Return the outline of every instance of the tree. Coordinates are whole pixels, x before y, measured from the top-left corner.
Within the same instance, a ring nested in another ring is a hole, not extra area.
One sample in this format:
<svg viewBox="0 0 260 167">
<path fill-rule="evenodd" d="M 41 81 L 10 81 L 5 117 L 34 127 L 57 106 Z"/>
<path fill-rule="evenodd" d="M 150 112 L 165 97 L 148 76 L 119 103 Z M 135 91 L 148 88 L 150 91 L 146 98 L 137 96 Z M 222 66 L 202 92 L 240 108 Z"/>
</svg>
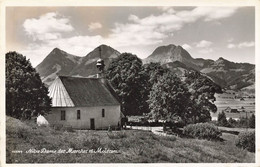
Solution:
<svg viewBox="0 0 260 167">
<path fill-rule="evenodd" d="M 150 110 L 151 110 L 151 116 L 156 119 L 163 119 L 169 121 L 173 120 L 177 117 L 182 118 L 183 121 L 187 120 L 187 117 L 189 117 L 189 113 L 188 108 L 186 104 L 189 102 L 190 98 L 190 94 L 188 90 L 182 81 L 176 75 L 169 71 L 169 72 L 163 74 L 163 76 L 159 77 L 157 83 L 154 84 L 150 93 L 148 101 Z"/>
<path fill-rule="evenodd" d="M 31 119 L 32 116 L 37 116 L 39 112 L 44 115 L 46 113 L 50 110 L 51 104 L 51 100 L 48 96 L 48 89 L 44 85 L 41 80 L 39 75 L 36 71 L 31 65 L 30 61 L 26 59 L 26 57 L 18 53 L 14 52 L 8 52 L 6 55 L 6 114 L 13 117 L 20 119 Z"/>
<path fill-rule="evenodd" d="M 186 71 L 184 76 L 186 76 L 184 80 L 186 84 L 189 89 L 189 91 L 192 95 L 191 96 L 192 105 L 190 106 L 190 110 L 192 110 L 193 119 L 192 123 L 202 122 L 206 122 L 211 120 L 210 112 L 216 113 L 215 112 L 217 111 L 217 107 L 214 103 L 215 99 L 214 95 L 216 94 L 214 93 L 220 93 L 222 92 L 221 87 L 216 84 L 210 79 L 199 72 L 195 71 Z"/>
<path fill-rule="evenodd" d="M 165 73 L 169 71 L 167 68 L 163 68 L 160 64 L 161 63 L 156 63 L 150 62 L 152 63 L 144 64 L 140 73 L 141 78 L 141 84 L 142 88 L 141 91 L 142 100 L 141 105 L 140 107 L 143 113 L 148 113 L 150 112 L 149 108 L 149 104 L 147 101 L 149 97 L 150 92 L 152 89 L 153 84 L 157 83 L 159 77 L 163 75 Z"/>
<path fill-rule="evenodd" d="M 231 117 L 228 119 L 228 122 L 231 128 L 232 127 L 236 127 L 237 125 L 237 121 Z"/>
<path fill-rule="evenodd" d="M 219 113 L 218 116 L 218 125 L 223 126 L 228 126 L 229 123 L 228 123 L 225 112 L 223 111 Z"/>
<path fill-rule="evenodd" d="M 122 107 L 122 111 L 127 115 L 140 115 L 142 112 L 140 107 L 143 100 L 142 101 L 141 89 L 142 91 L 141 81 L 142 79 L 140 75 L 140 71 L 142 70 L 142 62 L 137 56 L 130 53 L 123 53 L 118 57 L 111 62 L 106 72 L 106 77 L 110 82 L 114 88 L 119 97 L 121 101 Z"/>
<path fill-rule="evenodd" d="M 253 113 L 249 119 L 249 127 L 251 128 L 255 128 L 255 115 Z"/>
</svg>

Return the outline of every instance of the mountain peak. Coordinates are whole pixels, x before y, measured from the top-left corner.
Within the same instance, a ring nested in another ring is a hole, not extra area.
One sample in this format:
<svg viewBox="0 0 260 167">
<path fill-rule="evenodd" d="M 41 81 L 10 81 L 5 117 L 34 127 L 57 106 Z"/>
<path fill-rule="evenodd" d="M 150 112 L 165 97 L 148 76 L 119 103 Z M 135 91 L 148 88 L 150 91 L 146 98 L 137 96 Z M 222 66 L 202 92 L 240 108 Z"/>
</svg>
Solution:
<svg viewBox="0 0 260 167">
<path fill-rule="evenodd" d="M 215 61 L 217 64 L 222 63 L 234 63 L 227 60 L 222 57 L 219 58 L 219 59 Z"/>
<path fill-rule="evenodd" d="M 109 46 L 104 44 L 102 44 L 100 45 L 93 50 L 96 50 L 100 48 L 103 49 L 111 49 L 109 48 L 114 49 Z"/>
<path fill-rule="evenodd" d="M 50 52 L 55 52 L 60 51 L 62 50 L 56 47 Z"/>
<path fill-rule="evenodd" d="M 54 56 L 52 55 L 59 56 L 64 54 L 68 54 L 68 53 L 56 47 L 48 54 L 50 55 Z"/>
<path fill-rule="evenodd" d="M 144 63 L 155 62 L 159 62 L 162 64 L 178 61 L 184 63 L 184 64 L 186 63 L 191 64 L 189 63 L 193 61 L 193 59 L 187 51 L 180 46 L 179 45 L 169 44 L 169 45 L 157 47 L 150 56 L 147 57 L 144 61 Z"/>
<path fill-rule="evenodd" d="M 217 60 L 228 61 L 222 57 L 218 57 L 220 58 Z"/>
</svg>

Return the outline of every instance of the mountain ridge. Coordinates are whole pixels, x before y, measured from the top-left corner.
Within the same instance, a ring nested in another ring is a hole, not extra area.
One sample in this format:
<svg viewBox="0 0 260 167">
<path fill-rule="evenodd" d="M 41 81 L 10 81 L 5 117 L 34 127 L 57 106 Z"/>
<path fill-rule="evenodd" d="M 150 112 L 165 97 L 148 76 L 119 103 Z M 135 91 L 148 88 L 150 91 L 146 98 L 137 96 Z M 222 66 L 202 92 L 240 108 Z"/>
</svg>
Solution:
<svg viewBox="0 0 260 167">
<path fill-rule="evenodd" d="M 171 44 L 164 46 L 160 46 L 155 49 L 150 56 L 142 60 L 144 64 L 152 62 L 157 62 L 175 72 L 179 75 L 183 75 L 186 70 L 195 70 L 200 72 L 208 76 L 216 83 L 224 88 L 233 89 L 242 89 L 254 85 L 255 81 L 255 65 L 248 63 L 238 63 L 230 61 L 221 57 L 215 61 L 210 59 L 197 58 L 193 58 L 185 49 L 178 45 Z M 120 55 L 120 52 L 107 45 L 100 45 L 87 54 L 83 57 L 79 57 L 68 53 L 59 49 L 60 48 L 54 48 L 40 64 L 36 68 L 40 75 L 44 83 L 48 85 L 55 79 L 57 75 L 80 76 L 85 77 L 92 76 L 98 73 L 96 66 L 97 59 L 101 57 L 105 62 L 105 69 L 108 67 L 112 60 Z"/>
<path fill-rule="evenodd" d="M 87 77 L 87 76 L 96 74 L 98 72 L 96 68 L 96 62 L 100 57 L 102 53 L 102 57 L 107 65 L 111 62 L 113 58 L 117 57 L 121 53 L 107 45 L 100 45 L 85 56 L 83 57 L 76 56 L 68 53 L 58 48 L 54 48 L 39 65 L 36 66 L 36 70 L 40 75 L 42 80 L 46 85 L 50 85 L 55 78 L 59 75 L 74 76 L 78 76 Z M 101 53 L 100 55 L 100 51 L 101 49 Z"/>
<path fill-rule="evenodd" d="M 255 70 L 255 65 L 248 63 L 236 63 L 228 60 L 221 57 L 215 61 L 210 59 L 197 58 L 193 58 L 185 49 L 180 46 L 176 46 L 171 44 L 170 45 L 162 46 L 157 47 L 152 53 L 152 54 L 143 60 L 144 64 L 152 62 L 159 62 L 160 64 L 169 68 L 173 71 L 182 76 L 186 68 L 188 70 L 193 69 L 205 74 L 210 77 L 213 81 L 224 88 L 233 89 L 241 89 L 248 86 L 252 85 L 255 81 L 255 72 L 251 70 Z M 170 64 L 175 62 L 179 62 L 178 64 Z"/>
</svg>

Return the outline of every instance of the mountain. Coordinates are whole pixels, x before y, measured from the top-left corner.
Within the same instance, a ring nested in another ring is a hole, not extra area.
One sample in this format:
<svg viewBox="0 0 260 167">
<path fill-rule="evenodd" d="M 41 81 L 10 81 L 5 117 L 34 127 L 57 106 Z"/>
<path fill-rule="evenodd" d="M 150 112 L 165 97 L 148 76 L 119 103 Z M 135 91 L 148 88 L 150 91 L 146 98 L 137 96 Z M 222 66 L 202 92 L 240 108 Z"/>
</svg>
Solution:
<svg viewBox="0 0 260 167">
<path fill-rule="evenodd" d="M 206 60 L 201 58 L 195 59 L 184 49 L 180 46 L 176 46 L 172 44 L 165 46 L 161 46 L 155 49 L 153 53 L 145 59 L 143 61 L 144 63 L 155 62 L 160 62 L 161 64 L 165 64 L 178 61 L 184 64 L 188 67 L 192 68 L 199 71 L 204 68 L 210 66 L 210 64 L 214 61 L 212 60 Z"/>
<path fill-rule="evenodd" d="M 196 58 L 198 59 L 193 58 L 187 51 L 180 46 L 176 46 L 172 44 L 165 46 L 161 46 L 155 49 L 152 54 L 145 59 L 143 59 L 143 63 L 158 62 L 172 71 L 179 75 L 183 75 L 186 70 L 195 70 L 200 72 L 206 75 L 216 83 L 223 88 L 231 89 L 236 90 L 247 90 L 254 91 L 255 75 L 255 65 L 247 63 L 235 63 L 227 60 L 221 57 L 216 61 L 208 59 Z M 92 76 L 98 73 L 96 66 L 96 61 L 101 57 L 105 62 L 105 69 L 107 68 L 112 60 L 120 55 L 120 52 L 107 45 L 101 45 L 96 48 L 85 56 L 81 57 L 75 56 L 65 52 L 57 48 L 53 49 L 49 54 L 36 68 L 40 75 L 44 83 L 48 85 L 55 79 L 57 75 L 78 76 L 84 76 L 82 77 Z"/>
<path fill-rule="evenodd" d="M 48 55 L 36 68 L 37 71 L 40 75 L 42 80 L 45 84 L 50 85 L 57 75 L 76 76 L 81 76 L 86 77 L 92 75 L 94 75 L 98 73 L 96 66 L 96 61 L 101 57 L 105 62 L 105 68 L 107 68 L 112 60 L 112 59 L 117 57 L 120 53 L 114 49 L 110 47 L 105 45 L 102 45 L 96 48 L 88 54 L 86 56 L 82 57 L 75 56 L 65 52 L 57 48 L 53 49 Z"/>
<path fill-rule="evenodd" d="M 97 68 L 96 67 L 96 63 L 99 58 L 101 58 L 104 60 L 105 65 L 105 69 L 108 67 L 113 58 L 115 58 L 119 56 L 120 54 L 121 53 L 114 49 L 109 46 L 105 45 L 100 45 L 100 46 L 96 48 L 84 57 L 82 57 L 81 62 L 81 63 L 76 66 L 70 73 L 71 76 L 75 76 L 75 75 L 87 77 L 87 76 L 97 74 L 98 72 Z M 100 56 L 101 54 L 101 57 Z"/>
<path fill-rule="evenodd" d="M 180 75 L 180 76 L 184 74 L 185 72 L 185 70 L 195 70 L 192 68 L 187 66 L 183 63 L 179 61 L 173 61 L 175 62 L 170 62 L 162 65 L 162 66 L 167 68 L 169 69 L 178 75 Z"/>
<path fill-rule="evenodd" d="M 151 55 L 142 61 L 144 61 L 144 63 L 155 62 L 160 62 L 161 64 L 165 64 L 178 61 L 190 67 L 197 69 L 197 66 L 193 64 L 193 60 L 194 60 L 188 52 L 180 46 L 176 46 L 172 44 L 171 44 L 167 46 L 161 46 L 155 49 Z"/>
<path fill-rule="evenodd" d="M 179 75 L 183 75 L 185 70 L 196 70 L 201 72 L 205 74 L 210 78 L 216 83 L 224 88 L 232 89 L 236 89 L 238 90 L 249 86 L 255 84 L 255 65 L 247 63 L 235 63 L 227 60 L 221 57 L 217 61 L 207 59 L 207 60 L 200 58 L 195 59 L 184 49 L 180 46 L 176 46 L 172 44 L 165 46 L 161 46 L 155 49 L 153 53 L 142 61 L 145 63 L 154 62 L 158 62 L 175 72 Z"/>
<path fill-rule="evenodd" d="M 227 87 L 231 89 L 240 89 L 251 85 L 255 83 L 255 66 L 251 64 L 247 63 L 237 63 L 231 62 L 221 57 L 213 63 L 208 67 L 201 70 L 200 69 L 201 72 L 206 74 L 207 75 L 215 78 L 215 82 L 220 84 L 223 87 Z"/>
<path fill-rule="evenodd" d="M 80 57 L 70 54 L 66 53 L 66 52 L 61 50 L 57 48 L 56 48 L 52 50 L 47 56 L 36 68 L 36 70 L 40 75 L 43 82 L 48 85 L 55 79 L 57 75 L 69 75 L 73 68 L 79 64 L 81 59 Z"/>
</svg>

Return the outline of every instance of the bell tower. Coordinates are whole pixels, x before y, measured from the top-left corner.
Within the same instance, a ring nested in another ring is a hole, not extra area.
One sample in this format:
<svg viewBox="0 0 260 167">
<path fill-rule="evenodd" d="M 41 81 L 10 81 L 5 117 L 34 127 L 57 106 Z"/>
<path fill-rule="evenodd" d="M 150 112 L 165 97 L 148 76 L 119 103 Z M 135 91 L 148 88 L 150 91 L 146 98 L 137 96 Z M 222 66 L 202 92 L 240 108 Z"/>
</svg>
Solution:
<svg viewBox="0 0 260 167">
<path fill-rule="evenodd" d="M 101 46 L 99 46 L 99 50 L 100 56 L 99 54 L 100 57 L 97 61 L 96 68 L 97 66 L 98 71 L 97 78 L 103 78 L 104 76 L 104 68 L 105 66 L 103 58 L 102 60 L 102 55 Z"/>
</svg>

